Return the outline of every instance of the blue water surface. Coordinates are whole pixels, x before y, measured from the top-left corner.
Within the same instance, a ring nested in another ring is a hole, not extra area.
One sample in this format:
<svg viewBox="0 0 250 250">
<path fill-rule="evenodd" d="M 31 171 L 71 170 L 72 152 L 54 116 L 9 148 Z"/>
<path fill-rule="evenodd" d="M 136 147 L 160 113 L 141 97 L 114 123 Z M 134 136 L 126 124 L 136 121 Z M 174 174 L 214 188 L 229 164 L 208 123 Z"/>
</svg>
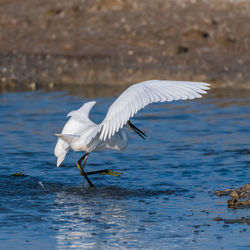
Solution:
<svg viewBox="0 0 250 250">
<path fill-rule="evenodd" d="M 4 93 L 0 95 L 0 166 L 0 249 L 169 249 L 250 249 L 249 225 L 236 223 L 232 224 L 214 220 L 214 218 L 235 219 L 249 216 L 249 209 L 235 209 L 227 208 L 227 197 L 218 197 L 213 193 L 217 190 L 239 187 L 249 182 L 250 149 L 249 145 L 250 133 L 250 95 L 222 95 L 212 91 L 204 99 L 150 105 L 132 119 L 135 125 L 144 131 L 149 136 L 145 141 L 131 132 L 128 149 L 121 151 L 107 151 L 90 154 L 86 168 L 88 172 L 106 168 L 124 173 L 119 177 L 101 175 L 89 176 L 97 188 L 90 189 L 74 164 L 81 157 L 81 153 L 69 152 L 62 166 L 58 169 L 53 152 L 57 139 L 53 134 L 60 132 L 66 120 L 67 113 L 79 107 L 91 98 L 71 95 L 67 92 L 54 92 L 36 91 L 32 92 Z M 96 121 L 101 121 L 114 98 L 95 98 L 97 102 L 90 117 Z M 26 176 L 16 177 L 11 175 L 20 171 Z"/>
</svg>

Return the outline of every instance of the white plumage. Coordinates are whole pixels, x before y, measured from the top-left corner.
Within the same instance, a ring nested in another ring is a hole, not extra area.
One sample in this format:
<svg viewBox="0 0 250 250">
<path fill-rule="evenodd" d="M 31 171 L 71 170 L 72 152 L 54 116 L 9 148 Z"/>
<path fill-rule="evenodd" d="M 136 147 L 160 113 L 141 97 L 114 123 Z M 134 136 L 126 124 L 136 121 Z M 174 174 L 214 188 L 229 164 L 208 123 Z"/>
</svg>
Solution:
<svg viewBox="0 0 250 250">
<path fill-rule="evenodd" d="M 127 131 L 123 128 L 126 126 L 134 129 L 128 125 L 128 121 L 141 109 L 150 103 L 167 101 L 192 99 L 202 97 L 201 94 L 205 94 L 211 84 L 199 82 L 170 81 L 152 80 L 149 81 L 145 81 L 131 86 L 120 95 L 109 108 L 107 113 L 104 119 L 101 123 L 97 124 L 89 119 L 89 113 L 96 102 L 94 101 L 85 103 L 82 107 L 69 113 L 70 118 L 62 130 L 61 134 L 56 134 L 59 138 L 55 148 L 55 156 L 58 158 L 57 163 L 57 167 L 61 164 L 70 148 L 76 151 L 84 151 L 88 153 L 93 151 L 97 151 L 107 149 L 113 149 L 120 150 L 125 148 L 128 142 L 127 135 Z"/>
</svg>

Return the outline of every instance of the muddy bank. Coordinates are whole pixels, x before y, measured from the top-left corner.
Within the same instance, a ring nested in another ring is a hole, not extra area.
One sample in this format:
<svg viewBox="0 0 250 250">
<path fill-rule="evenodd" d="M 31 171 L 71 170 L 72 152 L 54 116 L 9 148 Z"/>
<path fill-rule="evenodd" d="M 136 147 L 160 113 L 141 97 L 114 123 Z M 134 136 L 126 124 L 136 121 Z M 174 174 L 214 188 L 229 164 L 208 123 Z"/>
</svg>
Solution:
<svg viewBox="0 0 250 250">
<path fill-rule="evenodd" d="M 192 80 L 212 82 L 214 87 L 237 86 L 237 88 L 250 88 L 250 31 L 249 27 L 250 19 L 250 1 L 207 0 L 195 1 L 167 1 L 159 0 L 153 1 L 131 0 L 56 0 L 52 2 L 41 0 L 34 1 L 2 0 L 0 6 L 0 23 L 1 27 L 0 36 L 0 76 L 1 88 L 14 88 L 18 86 L 28 86 L 36 88 L 42 85 L 52 88 L 63 85 L 125 85 L 142 80 L 155 78 L 160 79 Z"/>
<path fill-rule="evenodd" d="M 250 184 L 245 184 L 244 186 L 234 189 L 228 189 L 220 191 L 216 191 L 216 195 L 221 196 L 231 196 L 231 199 L 227 201 L 229 209 L 230 208 L 235 208 L 233 209 L 240 208 L 250 208 Z"/>
</svg>

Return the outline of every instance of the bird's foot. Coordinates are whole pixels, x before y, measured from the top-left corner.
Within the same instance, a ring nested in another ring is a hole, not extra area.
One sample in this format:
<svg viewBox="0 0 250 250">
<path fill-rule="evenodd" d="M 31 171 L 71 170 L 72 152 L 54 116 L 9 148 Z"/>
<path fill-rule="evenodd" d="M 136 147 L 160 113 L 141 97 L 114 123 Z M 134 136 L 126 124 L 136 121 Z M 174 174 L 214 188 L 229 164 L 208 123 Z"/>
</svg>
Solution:
<svg viewBox="0 0 250 250">
<path fill-rule="evenodd" d="M 118 177 L 119 176 L 123 173 L 120 172 L 116 172 L 111 170 L 105 169 L 104 170 L 100 170 L 88 172 L 85 173 L 88 175 L 100 174 L 103 175 L 109 175 Z"/>
<path fill-rule="evenodd" d="M 100 174 L 103 175 L 109 175 L 113 176 L 118 177 L 122 174 L 124 173 L 120 172 L 116 172 L 111 170 L 107 170 L 104 172 Z"/>
</svg>

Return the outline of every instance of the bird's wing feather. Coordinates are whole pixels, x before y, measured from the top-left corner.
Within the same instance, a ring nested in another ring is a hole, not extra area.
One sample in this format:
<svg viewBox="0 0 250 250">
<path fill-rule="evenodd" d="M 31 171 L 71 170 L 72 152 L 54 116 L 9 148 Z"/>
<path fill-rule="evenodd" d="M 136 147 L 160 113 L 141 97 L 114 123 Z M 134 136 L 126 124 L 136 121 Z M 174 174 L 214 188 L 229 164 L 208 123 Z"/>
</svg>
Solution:
<svg viewBox="0 0 250 250">
<path fill-rule="evenodd" d="M 58 137 L 67 143 L 70 144 L 76 140 L 77 140 L 81 137 L 76 135 L 70 134 L 56 134 L 54 135 Z"/>
<path fill-rule="evenodd" d="M 189 99 L 200 98 L 201 94 L 205 94 L 211 84 L 199 82 L 170 81 L 151 80 L 132 85 L 121 94 L 114 102 L 110 107 L 103 121 L 99 126 L 100 138 L 103 142 L 107 138 L 109 138 L 114 135 L 117 131 L 125 125 L 129 119 L 135 115 L 138 111 L 147 105 L 154 102 L 161 102 L 177 100 L 184 100 Z"/>
<path fill-rule="evenodd" d="M 78 121 L 84 123 L 87 121 L 87 122 L 91 121 L 89 119 L 89 115 L 90 111 L 92 108 L 96 103 L 95 101 L 91 101 L 91 102 L 84 103 L 81 108 L 80 108 L 76 110 L 74 110 L 69 113 L 68 113 L 67 117 L 69 117 L 69 116 L 73 118 L 73 119 Z"/>
<path fill-rule="evenodd" d="M 95 101 L 91 101 L 91 102 L 84 103 L 79 109 L 71 111 L 67 116 L 71 117 L 67 122 L 64 127 L 62 131 L 62 134 L 71 134 L 76 135 L 78 131 L 79 131 L 85 128 L 86 126 L 95 124 L 90 120 L 89 119 L 89 115 L 90 111 L 96 102 Z M 68 142 L 59 137 L 56 145 L 54 151 L 55 156 L 58 157 L 57 166 L 60 166 L 61 162 L 63 161 L 66 155 L 70 148 Z M 88 139 L 91 140 L 91 138 Z"/>
</svg>

